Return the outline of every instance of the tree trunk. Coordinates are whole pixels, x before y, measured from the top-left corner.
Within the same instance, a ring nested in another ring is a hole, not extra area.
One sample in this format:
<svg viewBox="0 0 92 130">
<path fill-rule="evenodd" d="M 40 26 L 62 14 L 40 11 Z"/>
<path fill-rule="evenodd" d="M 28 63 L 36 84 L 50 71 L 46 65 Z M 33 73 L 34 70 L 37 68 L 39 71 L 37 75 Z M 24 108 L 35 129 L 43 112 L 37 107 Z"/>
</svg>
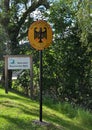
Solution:
<svg viewBox="0 0 92 130">
<path fill-rule="evenodd" d="M 8 70 L 8 88 L 11 89 L 12 87 L 12 70 Z"/>
<path fill-rule="evenodd" d="M 5 84 L 5 71 L 3 67 L 3 69 L 1 79 L 1 83 L 3 87 Z"/>
</svg>

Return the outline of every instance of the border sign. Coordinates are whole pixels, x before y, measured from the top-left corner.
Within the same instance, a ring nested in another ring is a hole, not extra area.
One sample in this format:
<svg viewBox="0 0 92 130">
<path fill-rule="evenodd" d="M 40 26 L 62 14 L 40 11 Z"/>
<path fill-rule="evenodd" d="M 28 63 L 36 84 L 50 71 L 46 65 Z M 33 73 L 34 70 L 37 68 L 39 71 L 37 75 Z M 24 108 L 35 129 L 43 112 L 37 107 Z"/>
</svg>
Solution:
<svg viewBox="0 0 92 130">
<path fill-rule="evenodd" d="M 28 38 L 31 45 L 31 46 L 37 50 L 43 50 L 48 47 L 49 47 L 52 42 L 52 36 L 53 38 L 52 34 L 52 30 L 50 26 L 46 21 L 42 20 L 37 20 L 39 21 L 33 22 L 33 23 L 30 27 L 28 33 Z"/>
<path fill-rule="evenodd" d="M 48 47 L 49 47 L 52 42 L 53 35 L 52 34 L 52 30 L 50 26 L 46 21 L 42 20 L 37 20 L 39 21 L 33 22 L 33 23 L 30 27 L 28 31 L 28 38 L 31 45 L 31 46 L 37 50 L 39 50 L 39 56 L 40 62 L 39 67 L 40 71 L 39 76 L 39 81 L 40 95 L 40 115 L 39 118 L 41 123 L 42 121 L 42 90 L 43 92 L 42 85 L 42 50 L 43 50 Z"/>
</svg>

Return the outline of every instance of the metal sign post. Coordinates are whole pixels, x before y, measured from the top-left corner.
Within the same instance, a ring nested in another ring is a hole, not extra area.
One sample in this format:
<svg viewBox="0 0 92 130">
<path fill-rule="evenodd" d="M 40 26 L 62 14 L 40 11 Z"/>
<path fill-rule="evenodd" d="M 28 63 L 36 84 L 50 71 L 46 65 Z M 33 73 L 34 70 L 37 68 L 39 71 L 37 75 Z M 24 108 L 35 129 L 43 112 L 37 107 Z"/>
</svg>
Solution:
<svg viewBox="0 0 92 130">
<path fill-rule="evenodd" d="M 40 117 L 39 118 L 42 123 L 42 51 L 43 50 L 39 51 L 39 54 L 40 66 L 39 65 L 40 71 L 39 80 L 40 92 Z"/>
<path fill-rule="evenodd" d="M 31 46 L 37 50 L 39 50 L 39 56 L 40 64 L 39 69 L 40 67 L 39 81 L 40 95 L 40 115 L 39 119 L 40 117 L 40 122 L 42 122 L 42 50 L 43 50 L 48 47 L 49 47 L 52 42 L 52 36 L 53 38 L 52 34 L 52 30 L 50 26 L 46 21 L 42 20 L 38 20 L 38 21 L 32 23 L 32 24 L 29 29 L 28 34 L 28 38 L 31 45 Z"/>
<path fill-rule="evenodd" d="M 5 56 L 5 93 L 9 94 L 8 93 L 8 56 Z"/>
</svg>

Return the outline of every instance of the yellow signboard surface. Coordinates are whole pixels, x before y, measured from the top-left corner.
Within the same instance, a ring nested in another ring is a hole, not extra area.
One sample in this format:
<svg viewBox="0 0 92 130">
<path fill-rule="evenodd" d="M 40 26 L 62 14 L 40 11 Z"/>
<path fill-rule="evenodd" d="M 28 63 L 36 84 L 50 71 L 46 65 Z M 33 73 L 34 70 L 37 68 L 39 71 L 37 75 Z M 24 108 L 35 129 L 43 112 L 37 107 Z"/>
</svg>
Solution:
<svg viewBox="0 0 92 130">
<path fill-rule="evenodd" d="M 52 42 L 52 36 L 53 38 L 52 34 L 52 30 L 50 26 L 46 21 L 42 20 L 39 20 L 35 22 L 30 26 L 28 33 L 28 38 L 30 42 L 31 46 L 37 50 L 42 50 L 48 47 L 49 47 L 49 46 Z"/>
</svg>

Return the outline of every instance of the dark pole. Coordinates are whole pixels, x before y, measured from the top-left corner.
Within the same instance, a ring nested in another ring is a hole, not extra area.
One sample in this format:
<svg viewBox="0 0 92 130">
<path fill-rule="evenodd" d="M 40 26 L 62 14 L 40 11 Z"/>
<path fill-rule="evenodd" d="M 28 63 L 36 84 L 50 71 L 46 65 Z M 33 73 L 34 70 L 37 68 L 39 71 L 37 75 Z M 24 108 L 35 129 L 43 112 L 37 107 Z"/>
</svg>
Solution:
<svg viewBox="0 0 92 130">
<path fill-rule="evenodd" d="M 40 122 L 42 122 L 42 51 L 43 50 L 39 51 L 40 64 L 39 69 L 40 67 L 40 75 L 39 80 L 40 92 Z"/>
<path fill-rule="evenodd" d="M 9 57 L 5 56 L 5 93 L 9 94 L 8 93 L 8 58 Z"/>
</svg>

